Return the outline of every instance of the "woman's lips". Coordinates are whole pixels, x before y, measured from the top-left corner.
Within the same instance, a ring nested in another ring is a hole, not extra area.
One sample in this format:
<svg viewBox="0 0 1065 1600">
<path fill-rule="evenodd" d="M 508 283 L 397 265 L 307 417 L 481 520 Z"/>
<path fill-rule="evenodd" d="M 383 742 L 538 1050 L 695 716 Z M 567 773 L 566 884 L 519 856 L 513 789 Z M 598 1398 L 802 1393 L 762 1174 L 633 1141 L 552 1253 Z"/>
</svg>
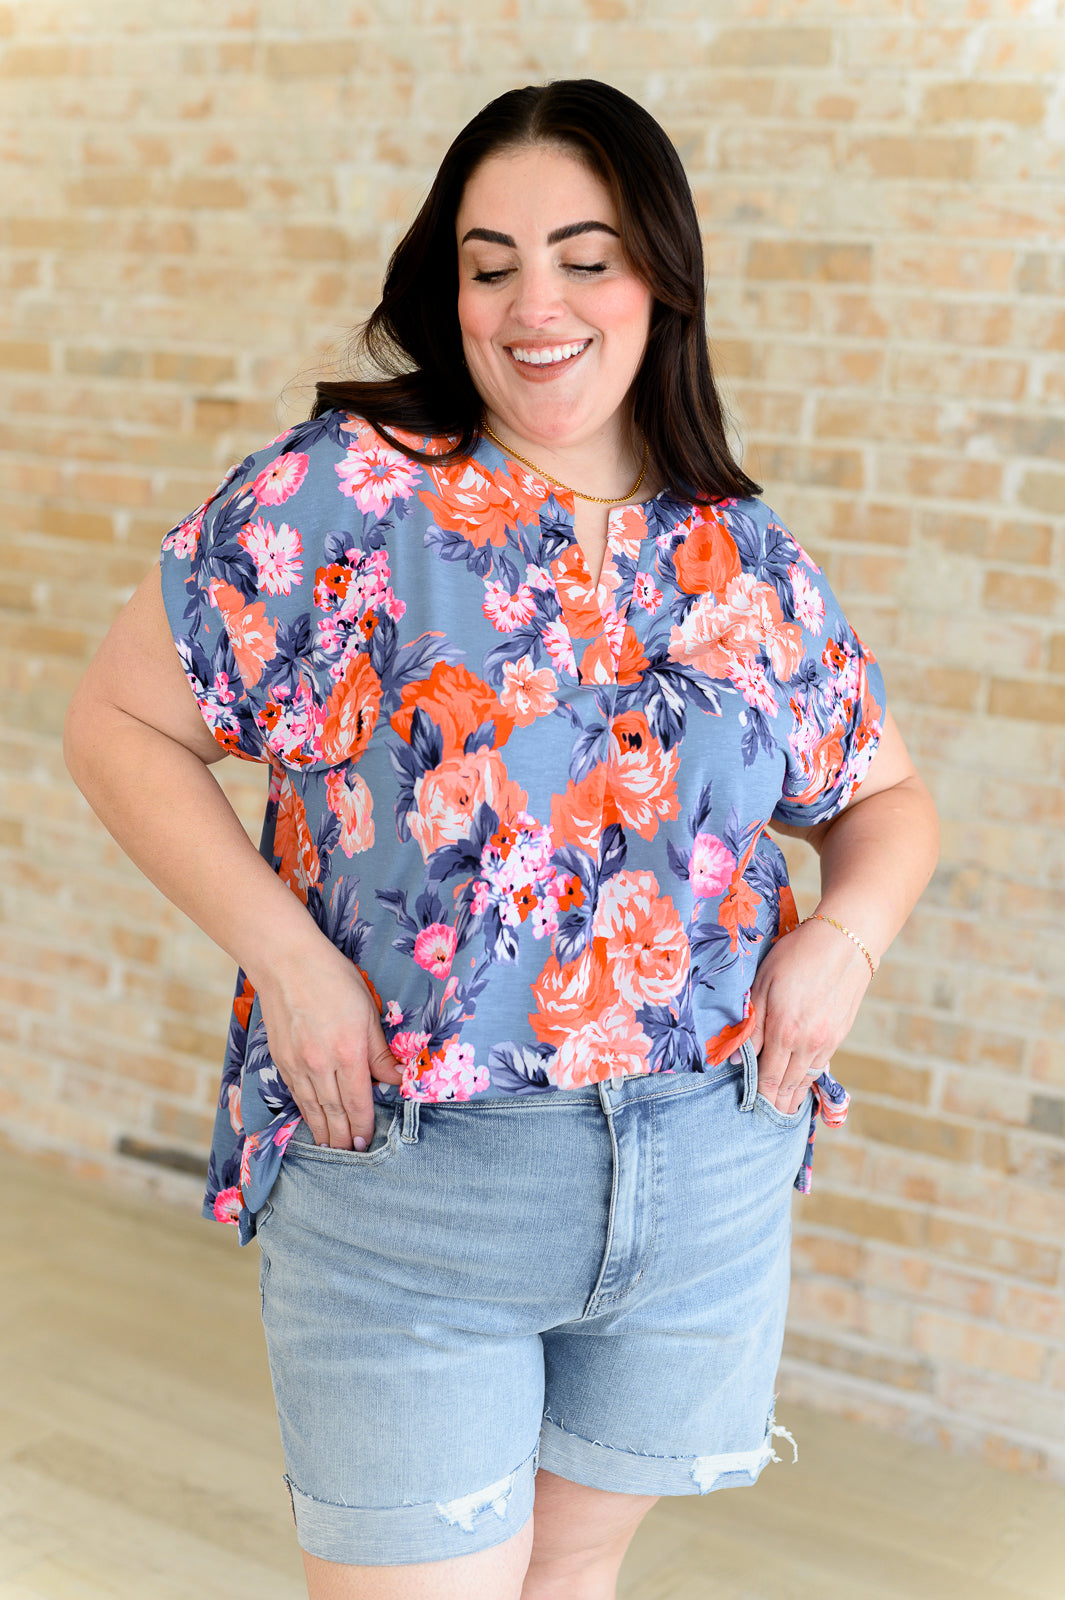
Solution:
<svg viewBox="0 0 1065 1600">
<path fill-rule="evenodd" d="M 558 345 L 537 347 L 533 346 L 505 346 L 509 364 L 525 379 L 532 382 L 549 382 L 572 369 L 580 360 L 593 341 L 589 339 L 585 341 L 563 341 Z M 537 351 L 549 355 L 556 351 L 571 349 L 578 344 L 582 346 L 572 354 L 564 355 L 560 359 L 537 363 L 520 359 L 514 352 L 516 348 L 525 354 Z"/>
</svg>

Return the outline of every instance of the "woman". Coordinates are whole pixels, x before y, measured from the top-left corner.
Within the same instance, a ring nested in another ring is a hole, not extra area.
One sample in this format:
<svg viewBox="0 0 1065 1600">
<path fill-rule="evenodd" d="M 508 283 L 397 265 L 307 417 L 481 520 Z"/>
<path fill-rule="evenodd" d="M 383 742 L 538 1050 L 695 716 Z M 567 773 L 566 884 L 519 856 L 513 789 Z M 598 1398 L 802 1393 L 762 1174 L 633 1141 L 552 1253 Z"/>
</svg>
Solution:
<svg viewBox="0 0 1065 1600">
<path fill-rule="evenodd" d="M 653 118 L 613 88 L 583 80 L 504 94 L 462 131 L 392 264 L 365 342 L 390 379 L 321 387 L 314 417 L 247 459 L 164 544 L 163 558 L 116 622 L 71 705 L 67 754 L 74 777 L 133 860 L 241 966 L 207 1204 L 263 1247 L 263 1309 L 293 1504 L 312 1597 L 609 1597 L 633 1529 L 657 1496 L 751 1483 L 774 1453 L 773 1389 L 787 1292 L 790 1188 L 807 1184 L 812 1109 L 839 1121 L 846 1098 L 827 1070 L 883 953 L 930 876 L 936 844 L 932 805 L 883 706 L 881 679 L 813 563 L 763 504 L 729 452 L 706 353 L 699 230 L 679 158 Z M 272 781 L 261 855 L 253 850 L 207 768 L 227 752 L 270 763 Z M 800 928 L 772 826 L 807 838 L 821 856 L 822 900 Z"/>
</svg>

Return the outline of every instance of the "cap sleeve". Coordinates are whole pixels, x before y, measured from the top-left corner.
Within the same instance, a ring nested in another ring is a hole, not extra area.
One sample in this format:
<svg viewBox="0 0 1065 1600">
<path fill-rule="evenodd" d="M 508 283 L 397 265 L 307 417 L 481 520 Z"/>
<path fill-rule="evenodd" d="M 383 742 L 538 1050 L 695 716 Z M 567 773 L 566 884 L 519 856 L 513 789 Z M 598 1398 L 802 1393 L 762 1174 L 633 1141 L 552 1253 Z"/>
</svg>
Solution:
<svg viewBox="0 0 1065 1600">
<path fill-rule="evenodd" d="M 773 821 L 805 828 L 829 820 L 848 804 L 868 770 L 880 741 L 886 700 L 882 675 L 872 652 L 865 647 L 845 617 L 823 573 L 796 544 L 801 559 L 788 565 L 789 606 L 802 629 L 803 657 L 795 673 L 786 684 L 788 718 L 780 720 L 788 730 L 784 745 L 785 775 L 781 798 L 773 813 Z"/>
<path fill-rule="evenodd" d="M 364 655 L 366 640 L 344 613 L 343 592 L 368 561 L 361 551 L 364 513 L 343 491 L 337 463 L 344 461 L 348 438 L 307 423 L 233 467 L 208 501 L 165 536 L 160 557 L 163 601 L 178 653 L 205 723 L 225 751 L 253 761 L 279 760 L 287 766 L 334 765 L 355 754 L 347 725 L 366 723 L 356 713 L 377 682 Z"/>
</svg>

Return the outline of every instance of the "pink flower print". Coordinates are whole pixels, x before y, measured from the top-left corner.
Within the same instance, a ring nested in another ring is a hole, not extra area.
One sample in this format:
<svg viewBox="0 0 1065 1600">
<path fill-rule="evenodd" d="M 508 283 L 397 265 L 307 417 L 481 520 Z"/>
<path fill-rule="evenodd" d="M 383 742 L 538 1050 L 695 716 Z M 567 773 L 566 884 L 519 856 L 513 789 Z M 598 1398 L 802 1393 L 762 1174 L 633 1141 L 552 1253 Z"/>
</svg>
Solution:
<svg viewBox="0 0 1065 1600">
<path fill-rule="evenodd" d="M 213 1213 L 216 1220 L 224 1224 L 237 1225 L 240 1211 L 245 1207 L 239 1186 L 234 1186 L 222 1190 L 217 1196 L 213 1205 Z"/>
<path fill-rule="evenodd" d="M 243 1134 L 244 1130 L 241 1118 L 241 1084 L 230 1085 L 228 1092 L 228 1110 L 231 1128 L 235 1134 L 239 1136 Z"/>
<path fill-rule="evenodd" d="M 548 570 L 541 566 L 530 563 L 526 569 L 526 583 L 533 588 L 550 592 L 554 587 L 554 579 Z"/>
<path fill-rule="evenodd" d="M 361 438 L 349 448 L 345 460 L 335 465 L 342 493 L 355 501 L 360 511 L 382 516 L 394 500 L 411 498 L 421 469 L 420 465 L 380 441 L 368 443 Z"/>
<path fill-rule="evenodd" d="M 448 980 L 443 993 L 443 999 L 445 1003 L 452 999 L 457 990 L 458 984 L 458 979 L 456 975 L 452 975 Z"/>
<path fill-rule="evenodd" d="M 542 632 L 542 641 L 557 671 L 567 673 L 572 676 L 576 677 L 576 664 L 572 640 L 562 620 L 555 620 L 547 625 Z"/>
<path fill-rule="evenodd" d="M 722 893 L 728 886 L 736 869 L 736 859 L 720 839 L 712 834 L 704 832 L 696 835 L 689 863 L 689 880 L 694 895 L 702 897 L 711 897 Z"/>
<path fill-rule="evenodd" d="M 661 604 L 663 597 L 662 592 L 654 583 L 649 574 L 641 572 L 637 574 L 633 589 L 633 600 L 646 611 L 653 614 Z"/>
<path fill-rule="evenodd" d="M 399 622 L 405 614 L 407 608 L 406 603 L 398 598 L 392 589 L 388 588 L 383 597 L 384 608 L 393 621 Z"/>
<path fill-rule="evenodd" d="M 788 566 L 788 575 L 792 585 L 795 613 L 797 620 L 814 635 L 819 637 L 823 627 L 825 615 L 825 604 L 822 594 L 812 586 L 802 565 L 796 563 Z"/>
<path fill-rule="evenodd" d="M 434 923 L 420 931 L 414 942 L 413 955 L 417 964 L 437 978 L 446 979 L 449 974 L 456 947 L 457 934 L 454 928 L 442 923 Z"/>
<path fill-rule="evenodd" d="M 476 882 L 471 903 L 471 914 L 475 916 L 483 916 L 488 907 L 490 900 L 490 891 L 489 886 L 483 879 Z"/>
<path fill-rule="evenodd" d="M 163 550 L 173 550 L 178 559 L 187 559 L 193 555 L 197 547 L 206 506 L 206 501 L 194 514 L 170 533 L 163 542 Z"/>
<path fill-rule="evenodd" d="M 283 522 L 277 529 L 260 518 L 254 523 L 244 524 L 238 535 L 239 542 L 255 561 L 259 589 L 273 596 L 290 594 L 293 583 L 300 583 L 302 576 L 302 543 L 298 530 Z"/>
<path fill-rule="evenodd" d="M 291 497 L 301 486 L 309 467 L 308 454 L 293 452 L 282 454 L 256 478 L 252 486 L 252 493 L 259 505 L 274 506 L 281 504 Z"/>
<path fill-rule="evenodd" d="M 434 1101 L 450 1100 L 467 1101 L 474 1094 L 488 1088 L 490 1079 L 487 1068 L 475 1067 L 473 1046 L 461 1044 L 456 1036 L 451 1038 L 441 1051 L 432 1056 L 428 1067 L 422 1071 L 417 1081 L 419 1098 Z"/>
<path fill-rule="evenodd" d="M 503 662 L 503 685 L 500 695 L 501 704 L 519 727 L 527 727 L 539 717 L 551 712 L 558 706 L 554 692 L 558 682 L 549 668 L 534 670 L 532 658 L 526 654 L 518 663 Z"/>
<path fill-rule="evenodd" d="M 297 1116 L 284 1123 L 275 1133 L 273 1139 L 274 1144 L 280 1151 L 284 1152 L 302 1118 Z"/>
<path fill-rule="evenodd" d="M 750 657 L 736 657 L 727 665 L 727 677 L 740 691 L 747 703 L 769 716 L 776 717 L 779 709 L 773 690 L 760 663 Z"/>
<path fill-rule="evenodd" d="M 403 1013 L 396 999 L 390 999 L 387 1003 L 383 1015 L 383 1021 L 386 1026 L 398 1027 L 403 1021 Z"/>
<path fill-rule="evenodd" d="M 428 1044 L 430 1035 L 422 1032 L 403 1032 L 395 1034 L 389 1045 L 391 1053 L 404 1068 L 415 1068 L 418 1057 Z"/>
<path fill-rule="evenodd" d="M 503 583 L 496 581 L 485 582 L 485 597 L 482 603 L 482 609 L 485 616 L 498 631 L 509 632 L 529 622 L 535 613 L 536 606 L 529 584 L 521 584 L 516 593 L 511 594 Z"/>
</svg>

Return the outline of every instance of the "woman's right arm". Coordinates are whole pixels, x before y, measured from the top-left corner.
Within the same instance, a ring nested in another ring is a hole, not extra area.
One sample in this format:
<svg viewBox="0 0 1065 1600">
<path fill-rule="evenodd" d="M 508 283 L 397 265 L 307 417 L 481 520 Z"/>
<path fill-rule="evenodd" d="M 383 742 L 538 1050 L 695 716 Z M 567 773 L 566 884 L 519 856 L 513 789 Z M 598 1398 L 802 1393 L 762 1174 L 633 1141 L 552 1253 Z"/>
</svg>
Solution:
<svg viewBox="0 0 1065 1600">
<path fill-rule="evenodd" d="M 377 1009 L 356 968 L 321 932 L 313 918 L 257 851 L 208 767 L 225 755 L 203 721 L 178 657 L 163 605 L 158 567 L 153 568 L 116 620 L 74 694 L 67 715 L 63 750 L 72 777 L 113 837 L 148 878 L 242 967 L 259 996 L 272 1057 L 318 1143 L 349 1149 L 373 1135 L 372 1079 L 398 1083 L 402 1077 L 385 1041 Z"/>
</svg>

